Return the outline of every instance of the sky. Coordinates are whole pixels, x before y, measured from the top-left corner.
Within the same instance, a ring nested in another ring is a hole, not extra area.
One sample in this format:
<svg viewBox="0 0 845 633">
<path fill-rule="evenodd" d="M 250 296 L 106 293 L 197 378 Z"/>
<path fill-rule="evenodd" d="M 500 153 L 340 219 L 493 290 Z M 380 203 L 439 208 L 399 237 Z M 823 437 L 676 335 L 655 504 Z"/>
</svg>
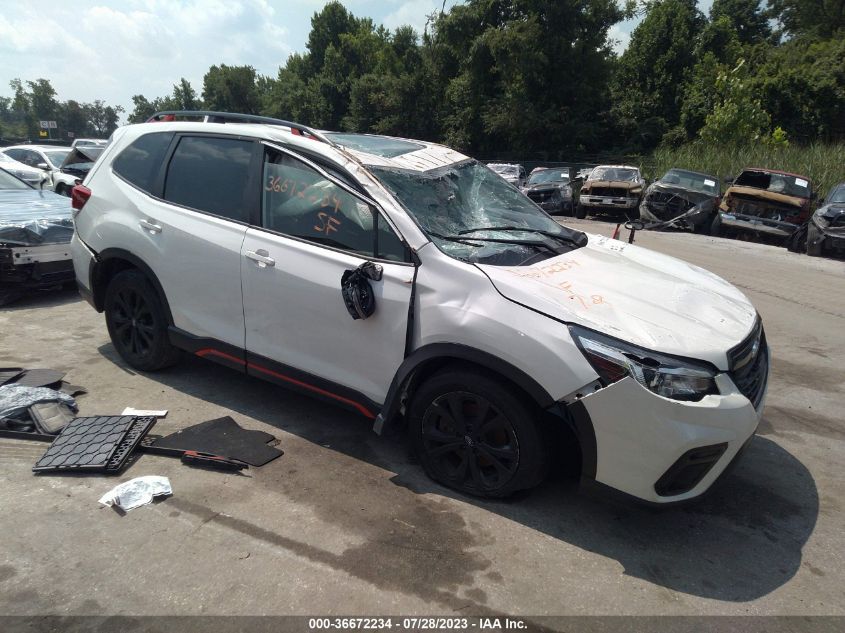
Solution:
<svg viewBox="0 0 845 633">
<path fill-rule="evenodd" d="M 120 105 L 131 111 L 131 96 L 140 93 L 150 99 L 172 93 L 172 86 L 184 76 L 200 94 L 203 76 L 211 64 L 251 65 L 261 74 L 274 76 L 292 52 L 304 52 L 312 14 L 323 6 L 327 0 L 102 0 L 84 1 L 42 0 L 37 3 L 19 0 L 0 0 L 0 96 L 12 96 L 9 81 L 17 77 L 23 80 L 49 79 L 61 100 L 88 102 L 102 98 L 108 105 Z M 346 0 L 342 3 L 357 17 L 369 17 L 391 29 L 408 23 L 422 34 L 428 15 L 442 7 L 442 0 Z M 622 52 L 638 19 L 613 26 L 611 34 Z M 447 9 L 457 0 L 446 0 Z"/>
</svg>

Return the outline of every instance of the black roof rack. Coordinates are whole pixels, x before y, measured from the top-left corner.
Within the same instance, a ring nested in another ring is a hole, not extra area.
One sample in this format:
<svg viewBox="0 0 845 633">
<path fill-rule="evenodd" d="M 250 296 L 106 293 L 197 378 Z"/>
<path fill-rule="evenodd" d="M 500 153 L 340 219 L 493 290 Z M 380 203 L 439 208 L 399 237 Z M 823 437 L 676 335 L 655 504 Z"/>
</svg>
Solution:
<svg viewBox="0 0 845 633">
<path fill-rule="evenodd" d="M 282 126 L 289 128 L 293 134 L 310 137 L 336 147 L 337 145 L 325 136 L 303 125 L 293 122 L 274 118 L 248 114 L 198 110 L 170 110 L 157 112 L 149 117 L 146 122 L 171 121 L 178 117 L 202 117 L 202 122 L 221 123 L 253 123 Z"/>
</svg>

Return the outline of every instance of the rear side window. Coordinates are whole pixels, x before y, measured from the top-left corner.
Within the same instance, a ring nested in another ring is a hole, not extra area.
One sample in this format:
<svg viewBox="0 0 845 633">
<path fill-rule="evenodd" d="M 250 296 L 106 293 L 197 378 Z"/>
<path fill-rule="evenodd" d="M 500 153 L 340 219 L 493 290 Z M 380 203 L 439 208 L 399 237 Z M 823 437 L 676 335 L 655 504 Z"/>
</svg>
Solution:
<svg viewBox="0 0 845 633">
<path fill-rule="evenodd" d="M 232 139 L 201 137 L 184 137 L 180 141 L 169 164 L 165 185 L 164 197 L 167 201 L 234 220 L 247 222 L 247 194 L 250 177 L 250 165 L 253 148 L 253 142 Z"/>
<path fill-rule="evenodd" d="M 159 132 L 145 135 L 138 138 L 122 151 L 113 162 L 112 169 L 125 180 L 148 193 L 154 193 L 155 181 L 164 158 L 173 136 L 171 132 Z"/>
</svg>

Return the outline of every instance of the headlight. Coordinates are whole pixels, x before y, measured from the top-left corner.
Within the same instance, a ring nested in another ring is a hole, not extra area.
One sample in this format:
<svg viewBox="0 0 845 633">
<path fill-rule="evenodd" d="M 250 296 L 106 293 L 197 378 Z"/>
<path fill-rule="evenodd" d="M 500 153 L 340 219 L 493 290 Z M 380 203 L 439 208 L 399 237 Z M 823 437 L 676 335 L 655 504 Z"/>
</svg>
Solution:
<svg viewBox="0 0 845 633">
<path fill-rule="evenodd" d="M 628 192 L 628 196 L 631 197 L 638 197 L 641 195 L 642 191 L 642 187 L 638 187 L 636 188 L 630 189 Z"/>
<path fill-rule="evenodd" d="M 671 357 L 638 347 L 578 326 L 569 325 L 570 332 L 587 360 L 598 374 L 604 387 L 629 375 L 647 389 L 663 397 L 684 401 L 699 401 L 706 395 L 719 393 L 714 380 L 716 372 L 706 363 Z"/>
</svg>

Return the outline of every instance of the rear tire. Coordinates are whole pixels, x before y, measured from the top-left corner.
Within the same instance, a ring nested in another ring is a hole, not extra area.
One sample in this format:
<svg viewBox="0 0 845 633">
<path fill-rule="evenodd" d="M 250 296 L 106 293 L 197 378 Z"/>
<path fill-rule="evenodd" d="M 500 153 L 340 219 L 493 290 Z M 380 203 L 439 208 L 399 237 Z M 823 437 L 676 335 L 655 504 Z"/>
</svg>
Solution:
<svg viewBox="0 0 845 633">
<path fill-rule="evenodd" d="M 414 394 L 409 413 L 409 435 L 412 446 L 427 474 L 435 481 L 466 494 L 490 498 L 500 498 L 537 485 L 547 474 L 549 443 L 544 441 L 538 421 L 538 413 L 513 392 L 513 388 L 492 376 L 474 368 L 447 370 L 428 379 Z"/>
<path fill-rule="evenodd" d="M 121 357 L 133 368 L 143 371 L 153 371 L 172 365 L 178 361 L 181 354 L 180 350 L 171 345 L 168 335 L 168 321 L 165 310 L 156 291 L 145 275 L 137 270 L 126 270 L 119 273 L 110 281 L 105 294 L 104 309 L 108 331 L 114 346 Z"/>
</svg>

